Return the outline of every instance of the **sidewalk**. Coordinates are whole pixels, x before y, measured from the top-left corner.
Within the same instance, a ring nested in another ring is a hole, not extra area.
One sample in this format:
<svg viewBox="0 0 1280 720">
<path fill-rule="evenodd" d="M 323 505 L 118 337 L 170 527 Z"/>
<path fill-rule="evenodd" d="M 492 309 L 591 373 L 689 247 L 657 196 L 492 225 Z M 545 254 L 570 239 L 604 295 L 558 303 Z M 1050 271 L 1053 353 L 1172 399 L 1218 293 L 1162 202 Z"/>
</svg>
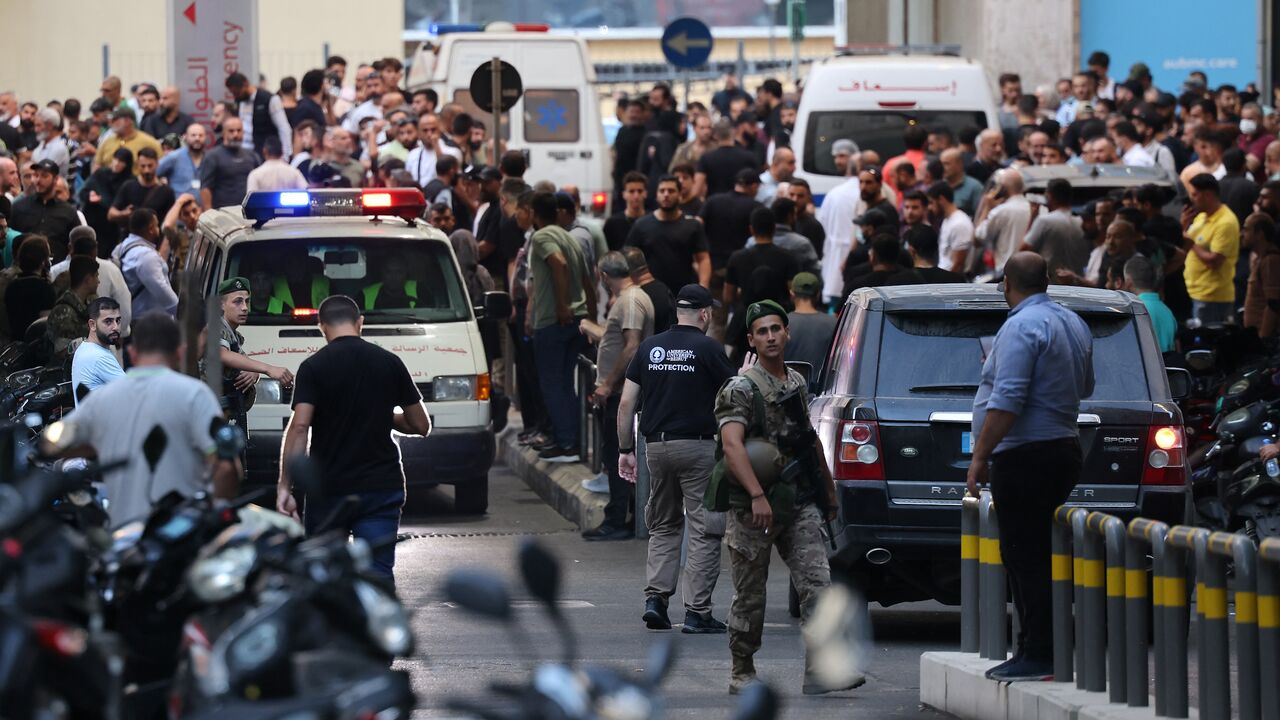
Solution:
<svg viewBox="0 0 1280 720">
<path fill-rule="evenodd" d="M 608 495 L 588 491 L 582 485 L 582 481 L 596 476 L 587 466 L 579 463 L 550 463 L 539 460 L 534 449 L 519 446 L 518 435 L 523 429 L 517 413 L 513 412 L 509 426 L 497 437 L 497 457 L 504 463 L 548 504 L 562 516 L 582 529 L 595 528 L 603 522 Z"/>
</svg>

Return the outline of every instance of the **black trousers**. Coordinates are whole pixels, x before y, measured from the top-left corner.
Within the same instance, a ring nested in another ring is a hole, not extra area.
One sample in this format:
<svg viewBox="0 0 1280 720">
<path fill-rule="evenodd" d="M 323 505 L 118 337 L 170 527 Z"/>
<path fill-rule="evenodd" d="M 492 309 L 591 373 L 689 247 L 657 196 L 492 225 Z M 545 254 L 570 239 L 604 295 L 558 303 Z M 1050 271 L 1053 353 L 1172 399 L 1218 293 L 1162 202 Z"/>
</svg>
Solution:
<svg viewBox="0 0 1280 720">
<path fill-rule="evenodd" d="M 601 455 L 602 464 L 608 476 L 610 499 L 604 510 L 604 524 L 619 529 L 628 528 L 628 518 L 634 506 L 635 486 L 620 477 L 618 470 L 618 443 L 617 422 L 621 395 L 614 393 L 607 400 L 603 409 Z"/>
<path fill-rule="evenodd" d="M 1053 511 L 1067 500 L 1078 479 L 1082 463 L 1081 451 L 1077 437 L 1025 444 L 991 456 L 990 485 L 999 523 L 1000 549 L 1020 623 L 1017 647 L 1027 659 L 1052 662 L 1051 536 Z"/>
<path fill-rule="evenodd" d="M 508 326 L 511 331 L 515 356 L 517 391 L 520 411 L 524 430 L 535 430 L 546 433 L 549 429 L 549 422 L 542 396 L 533 349 L 532 335 L 525 326 L 525 311 L 527 307 L 527 301 L 517 301 L 515 305 L 515 322 Z"/>
</svg>

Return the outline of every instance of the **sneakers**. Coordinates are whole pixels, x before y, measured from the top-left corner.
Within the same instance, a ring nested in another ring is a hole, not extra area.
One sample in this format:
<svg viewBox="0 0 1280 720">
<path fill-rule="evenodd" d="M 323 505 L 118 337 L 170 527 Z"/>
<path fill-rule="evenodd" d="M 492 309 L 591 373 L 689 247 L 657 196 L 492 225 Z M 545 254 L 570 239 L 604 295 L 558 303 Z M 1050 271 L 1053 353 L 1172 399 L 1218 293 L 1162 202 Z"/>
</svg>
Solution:
<svg viewBox="0 0 1280 720">
<path fill-rule="evenodd" d="M 1023 658 L 1022 650 L 1018 649 L 1011 658 L 985 671 L 984 676 L 988 679 L 993 679 L 993 673 L 1004 670 L 1020 662 Z"/>
<path fill-rule="evenodd" d="M 687 634 L 720 634 L 728 632 L 725 624 L 715 619 L 710 612 L 701 615 L 687 609 L 681 632 Z"/>
<path fill-rule="evenodd" d="M 646 599 L 645 606 L 645 610 L 642 616 L 647 628 L 651 630 L 670 630 L 672 627 L 667 610 L 667 606 L 659 596 L 650 596 Z"/>
<path fill-rule="evenodd" d="M 1052 662 L 1035 660 L 1023 657 L 1015 662 L 1010 662 L 992 669 L 987 675 L 990 679 L 1000 682 L 1043 681 L 1051 680 L 1053 676 Z"/>
<path fill-rule="evenodd" d="M 596 528 L 582 532 L 583 539 L 589 541 L 616 541 L 634 539 L 634 531 L 629 528 L 616 528 L 607 524 L 602 524 Z"/>
<path fill-rule="evenodd" d="M 517 437 L 519 444 L 523 446 L 538 446 L 546 444 L 549 440 L 544 434 L 536 430 L 528 430 L 520 433 Z"/>
<path fill-rule="evenodd" d="M 553 446 L 539 451 L 539 459 L 549 462 L 556 463 L 571 463 L 580 461 L 579 455 L 576 449 L 562 448 Z"/>
<path fill-rule="evenodd" d="M 605 494 L 609 494 L 609 482 L 607 474 L 602 472 L 596 476 L 583 480 L 582 483 L 583 488 L 594 493 Z"/>
</svg>

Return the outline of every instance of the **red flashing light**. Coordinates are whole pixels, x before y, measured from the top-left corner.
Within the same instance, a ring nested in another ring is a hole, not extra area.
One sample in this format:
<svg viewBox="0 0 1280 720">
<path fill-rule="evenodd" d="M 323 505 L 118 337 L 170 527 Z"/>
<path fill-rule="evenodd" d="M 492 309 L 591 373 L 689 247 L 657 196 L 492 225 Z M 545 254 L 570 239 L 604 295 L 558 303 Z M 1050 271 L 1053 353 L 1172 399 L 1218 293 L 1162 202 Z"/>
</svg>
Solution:
<svg viewBox="0 0 1280 720">
<path fill-rule="evenodd" d="M 548 32 L 551 27 L 547 24 L 521 23 L 515 23 L 514 27 L 517 32 Z"/>
<path fill-rule="evenodd" d="M 316 317 L 318 314 L 318 309 L 314 308 L 294 308 L 291 315 L 295 318 L 307 318 Z"/>
<path fill-rule="evenodd" d="M 377 192 L 371 193 L 367 192 L 362 195 L 362 203 L 365 208 L 388 208 L 392 207 L 392 197 L 390 193 L 382 192 Z"/>
</svg>

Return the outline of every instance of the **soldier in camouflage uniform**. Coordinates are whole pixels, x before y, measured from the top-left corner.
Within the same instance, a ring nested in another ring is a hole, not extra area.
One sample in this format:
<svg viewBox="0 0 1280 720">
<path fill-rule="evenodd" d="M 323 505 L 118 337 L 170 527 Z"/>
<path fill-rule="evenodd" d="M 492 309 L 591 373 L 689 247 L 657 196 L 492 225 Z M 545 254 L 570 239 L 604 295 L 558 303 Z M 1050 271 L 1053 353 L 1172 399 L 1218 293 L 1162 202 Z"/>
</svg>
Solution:
<svg viewBox="0 0 1280 720">
<path fill-rule="evenodd" d="M 830 585 L 830 573 L 821 523 L 833 516 L 836 503 L 833 482 L 805 413 L 787 412 L 785 406 L 798 402 L 808 407 L 804 377 L 785 367 L 783 353 L 788 337 L 786 312 L 776 302 L 764 301 L 751 305 L 745 313 L 749 344 L 758 355 L 758 364 L 723 385 L 714 410 L 721 434 L 727 488 L 708 489 L 708 505 L 713 504 L 712 493 L 724 492 L 729 506 L 726 540 L 729 550 L 735 592 L 727 621 L 732 662 L 730 693 L 737 694 L 755 679 L 754 655 L 761 643 L 771 548 L 776 547 L 789 569 L 799 595 L 804 622 L 810 617 L 819 592 Z M 861 678 L 847 687 L 829 689 L 811 677 L 807 660 L 803 693 L 814 694 L 860 686 Z M 799 469 L 798 457 L 808 449 L 795 444 L 796 437 L 812 448 L 811 463 Z"/>
<path fill-rule="evenodd" d="M 52 343 L 54 352 L 69 357 L 74 353 L 77 341 L 86 337 L 88 333 L 88 304 L 97 296 L 99 267 L 96 258 L 84 256 L 73 256 L 68 269 L 69 287 L 58 299 L 48 315 L 47 324 L 47 333 Z"/>
<path fill-rule="evenodd" d="M 285 388 L 291 388 L 294 380 L 293 374 L 285 368 L 270 365 L 247 357 L 243 347 L 244 339 L 237 329 L 247 321 L 249 309 L 250 287 L 248 280 L 242 277 L 232 277 L 222 282 L 218 287 L 223 313 L 220 325 L 220 359 L 222 367 L 222 395 L 220 399 L 229 423 L 238 426 L 247 433 L 247 413 L 256 397 L 256 385 L 259 375 L 265 375 L 278 382 Z M 202 355 L 201 374 L 205 374 Z"/>
</svg>

